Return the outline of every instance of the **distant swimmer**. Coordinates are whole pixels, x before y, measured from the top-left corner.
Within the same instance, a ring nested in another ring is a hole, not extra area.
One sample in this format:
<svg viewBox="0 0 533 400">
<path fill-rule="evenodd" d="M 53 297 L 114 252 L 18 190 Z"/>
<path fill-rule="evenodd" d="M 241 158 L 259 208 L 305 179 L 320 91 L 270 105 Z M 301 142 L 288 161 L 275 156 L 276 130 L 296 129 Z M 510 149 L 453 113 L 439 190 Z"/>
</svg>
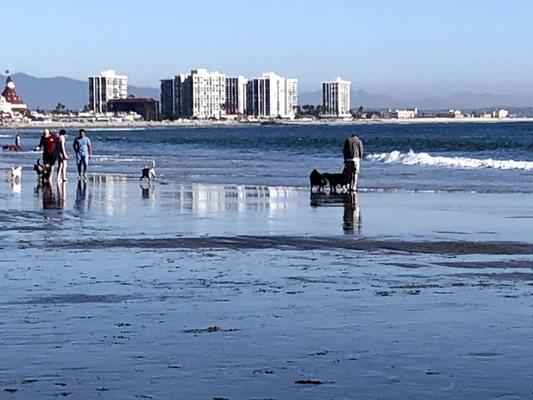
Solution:
<svg viewBox="0 0 533 400">
<path fill-rule="evenodd" d="M 344 164 L 346 172 L 350 175 L 349 191 L 353 191 L 357 190 L 357 185 L 358 177 L 360 170 L 363 153 L 363 145 L 361 140 L 354 134 L 352 134 L 351 137 L 346 140 L 343 147 Z"/>
<path fill-rule="evenodd" d="M 15 137 L 15 141 L 14 144 L 10 145 L 6 145 L 2 146 L 2 150 L 7 151 L 9 151 L 18 152 L 22 150 L 21 145 L 21 138 L 19 133 L 17 133 Z"/>
<path fill-rule="evenodd" d="M 86 179 L 86 173 L 89 161 L 92 157 L 93 153 L 92 145 L 90 139 L 86 135 L 85 129 L 79 129 L 79 135 L 74 141 L 73 146 L 76 156 L 78 175 L 79 180 L 80 178 Z"/>
</svg>

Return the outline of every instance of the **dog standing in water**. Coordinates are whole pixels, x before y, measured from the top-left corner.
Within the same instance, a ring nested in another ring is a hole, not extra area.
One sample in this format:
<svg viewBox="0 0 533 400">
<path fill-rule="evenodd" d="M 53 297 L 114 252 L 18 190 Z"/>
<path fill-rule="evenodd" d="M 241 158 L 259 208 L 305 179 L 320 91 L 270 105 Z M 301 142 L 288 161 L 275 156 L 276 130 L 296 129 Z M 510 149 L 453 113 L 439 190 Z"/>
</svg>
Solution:
<svg viewBox="0 0 533 400">
<path fill-rule="evenodd" d="M 16 167 L 11 167 L 11 178 L 13 182 L 18 184 L 19 183 L 21 182 L 22 170 L 22 166 L 14 166 Z"/>
<path fill-rule="evenodd" d="M 152 161 L 152 165 L 151 167 L 149 166 L 142 167 L 141 170 L 142 175 L 140 179 L 141 181 L 143 178 L 147 178 L 150 181 L 155 180 L 156 176 L 155 165 L 155 161 Z"/>
<path fill-rule="evenodd" d="M 323 174 L 319 173 L 317 169 L 314 169 L 310 174 L 310 180 L 311 192 L 313 191 L 313 187 L 317 186 L 318 190 L 317 193 L 323 192 L 325 185 L 326 187 L 327 181 Z"/>
<path fill-rule="evenodd" d="M 33 170 L 36 172 L 37 178 L 42 184 L 48 180 L 48 172 L 43 164 L 42 165 L 39 158 L 33 168 Z"/>
</svg>

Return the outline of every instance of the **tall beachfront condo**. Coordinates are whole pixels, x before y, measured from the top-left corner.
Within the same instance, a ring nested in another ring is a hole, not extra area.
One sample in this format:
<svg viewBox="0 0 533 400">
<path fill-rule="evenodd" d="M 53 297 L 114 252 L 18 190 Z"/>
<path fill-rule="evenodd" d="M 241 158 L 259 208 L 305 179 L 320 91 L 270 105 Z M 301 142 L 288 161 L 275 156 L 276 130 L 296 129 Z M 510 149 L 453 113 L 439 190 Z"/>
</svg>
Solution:
<svg viewBox="0 0 533 400">
<path fill-rule="evenodd" d="M 246 111 L 246 85 L 248 81 L 242 75 L 237 77 L 231 77 L 226 78 L 226 97 L 225 110 L 227 114 L 232 115 L 243 115 Z"/>
<path fill-rule="evenodd" d="M 264 73 L 261 77 L 250 80 L 247 85 L 247 97 L 246 95 L 247 114 L 255 117 L 278 118 L 294 118 L 297 104 L 297 90 L 298 80 L 291 78 L 284 78 L 272 72 Z"/>
<path fill-rule="evenodd" d="M 89 84 L 89 109 L 95 112 L 101 113 L 107 111 L 107 101 L 114 99 L 123 99 L 127 98 L 127 85 L 128 77 L 125 75 L 117 75 L 114 70 L 103 70 L 99 76 L 92 76 L 88 78 Z"/>
<path fill-rule="evenodd" d="M 215 118 L 220 118 L 226 114 L 226 76 L 218 72 L 209 72 L 205 69 L 192 70 L 190 75 L 183 74 L 175 76 L 174 83 L 174 104 L 175 116 L 178 118 L 196 118 L 200 119 Z"/>
<path fill-rule="evenodd" d="M 323 111 L 323 116 L 329 116 L 346 117 L 350 116 L 350 90 L 351 82 L 344 80 L 340 77 L 334 77 L 332 81 L 322 83 Z"/>
<path fill-rule="evenodd" d="M 160 101 L 161 111 L 161 115 L 163 119 L 171 119 L 175 118 L 176 112 L 175 104 L 174 83 L 174 79 L 162 79 L 160 87 L 161 88 Z"/>
</svg>

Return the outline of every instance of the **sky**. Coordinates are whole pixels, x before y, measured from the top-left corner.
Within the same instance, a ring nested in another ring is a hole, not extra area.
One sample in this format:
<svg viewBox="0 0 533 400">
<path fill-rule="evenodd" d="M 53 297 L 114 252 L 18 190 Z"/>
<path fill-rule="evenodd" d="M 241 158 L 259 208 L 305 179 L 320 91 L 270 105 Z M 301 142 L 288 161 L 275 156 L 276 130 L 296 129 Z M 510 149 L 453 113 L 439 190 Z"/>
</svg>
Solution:
<svg viewBox="0 0 533 400">
<path fill-rule="evenodd" d="M 66 76 L 82 80 L 103 69 L 112 69 L 129 76 L 130 83 L 139 86 L 159 87 L 159 80 L 200 68 L 253 77 L 270 70 L 300 80 L 300 93 L 320 89 L 320 83 L 338 75 L 352 81 L 352 88 L 406 97 L 446 95 L 459 90 L 523 96 L 533 93 L 533 1 L 529 0 L 430 0 L 284 0 L 155 1 L 137 0 L 93 1 L 75 0 L 15 0 L 2 5 L 2 44 L 0 48 L 0 69 L 46 77 Z"/>
</svg>

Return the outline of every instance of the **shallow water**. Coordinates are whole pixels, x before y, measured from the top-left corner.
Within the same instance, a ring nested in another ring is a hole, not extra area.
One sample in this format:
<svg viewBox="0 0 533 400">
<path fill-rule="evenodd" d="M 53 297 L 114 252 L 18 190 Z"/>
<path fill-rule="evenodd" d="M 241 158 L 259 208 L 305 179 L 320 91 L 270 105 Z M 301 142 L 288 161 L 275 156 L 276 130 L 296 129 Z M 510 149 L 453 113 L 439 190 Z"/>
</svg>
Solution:
<svg viewBox="0 0 533 400">
<path fill-rule="evenodd" d="M 364 142 L 366 155 L 360 182 L 360 187 L 369 190 L 420 190 L 443 191 L 512 192 L 533 192 L 533 123 L 525 123 L 469 124 L 390 124 L 351 126 L 302 125 L 294 126 L 191 127 L 136 130 L 93 130 L 88 133 L 93 142 L 96 156 L 91 169 L 95 173 L 138 174 L 141 166 L 155 161 L 161 178 L 184 184 L 209 183 L 307 187 L 309 172 L 313 169 L 332 172 L 342 170 L 342 144 L 354 130 Z M 22 163 L 30 174 L 32 165 L 40 155 L 29 151 L 37 145 L 40 133 L 36 131 L 22 131 L 24 153 L 1 153 L 0 167 Z M 71 132 L 67 144 L 72 142 L 75 132 Z M 10 143 L 9 138 L 2 138 L 1 144 Z M 15 135 L 11 130 L 3 133 Z"/>
</svg>

